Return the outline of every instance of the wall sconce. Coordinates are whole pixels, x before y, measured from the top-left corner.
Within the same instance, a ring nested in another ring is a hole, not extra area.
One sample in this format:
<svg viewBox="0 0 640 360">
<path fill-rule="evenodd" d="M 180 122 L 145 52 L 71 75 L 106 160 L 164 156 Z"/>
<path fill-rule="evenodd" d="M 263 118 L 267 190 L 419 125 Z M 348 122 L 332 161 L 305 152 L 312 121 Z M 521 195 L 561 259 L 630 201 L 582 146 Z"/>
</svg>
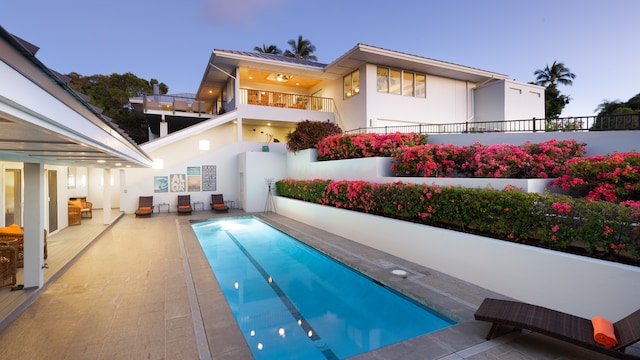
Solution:
<svg viewBox="0 0 640 360">
<path fill-rule="evenodd" d="M 199 149 L 205 151 L 209 150 L 210 148 L 210 142 L 207 140 L 200 140 L 199 143 Z"/>
</svg>

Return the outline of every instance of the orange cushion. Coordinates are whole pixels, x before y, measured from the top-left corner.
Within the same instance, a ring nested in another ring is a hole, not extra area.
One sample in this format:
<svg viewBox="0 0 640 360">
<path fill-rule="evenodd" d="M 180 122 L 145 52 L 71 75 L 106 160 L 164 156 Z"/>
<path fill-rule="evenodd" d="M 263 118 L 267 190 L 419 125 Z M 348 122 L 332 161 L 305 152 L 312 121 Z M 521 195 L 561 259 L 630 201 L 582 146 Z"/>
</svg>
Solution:
<svg viewBox="0 0 640 360">
<path fill-rule="evenodd" d="M 0 228 L 0 232 L 2 233 L 11 234 L 22 234 L 23 232 L 20 226 L 16 224 L 15 224 L 8 225 L 10 226 Z"/>
<path fill-rule="evenodd" d="M 139 210 L 143 211 L 147 211 L 151 210 L 151 207 L 140 207 Z"/>
<path fill-rule="evenodd" d="M 81 200 L 69 200 L 67 205 L 79 207 L 82 211 L 83 207 Z"/>
<path fill-rule="evenodd" d="M 223 204 L 213 204 L 214 207 L 222 207 L 226 205 Z"/>
<path fill-rule="evenodd" d="M 597 316 L 592 319 L 592 323 L 594 330 L 594 340 L 598 343 L 608 348 L 612 348 L 614 346 L 618 344 L 615 334 L 614 328 L 612 322 L 600 316 Z"/>
<path fill-rule="evenodd" d="M 180 209 L 188 209 L 191 207 L 188 205 L 182 205 L 177 207 Z"/>
</svg>

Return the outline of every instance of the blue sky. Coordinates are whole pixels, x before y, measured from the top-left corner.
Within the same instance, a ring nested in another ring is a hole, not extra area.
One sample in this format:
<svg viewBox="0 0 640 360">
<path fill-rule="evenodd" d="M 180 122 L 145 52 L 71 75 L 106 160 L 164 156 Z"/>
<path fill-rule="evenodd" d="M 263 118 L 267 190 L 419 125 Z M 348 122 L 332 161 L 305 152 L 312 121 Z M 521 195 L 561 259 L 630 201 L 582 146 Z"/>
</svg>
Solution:
<svg viewBox="0 0 640 360">
<path fill-rule="evenodd" d="M 76 0 L 4 0 L 0 12 L 0 25 L 10 32 L 40 47 L 37 57 L 47 66 L 61 73 L 77 72 L 83 75 L 121 73 L 130 72 L 144 79 L 154 78 L 168 85 L 171 93 L 196 92 L 212 50 L 219 49 L 252 51 L 255 46 L 274 44 L 284 50 L 289 48 L 287 41 L 302 35 L 316 46 L 316 54 L 320 62 L 329 63 L 360 43 L 509 75 L 513 79 L 523 82 L 535 81 L 533 72 L 555 61 L 563 62 L 576 76 L 573 86 L 560 86 L 560 91 L 573 99 L 563 112 L 563 116 L 590 116 L 603 100 L 627 100 L 640 92 L 639 48 L 637 26 L 640 0 L 536 0 L 421 0 L 370 1 L 338 0 L 311 1 L 288 0 L 143 0 L 80 1 Z"/>
</svg>

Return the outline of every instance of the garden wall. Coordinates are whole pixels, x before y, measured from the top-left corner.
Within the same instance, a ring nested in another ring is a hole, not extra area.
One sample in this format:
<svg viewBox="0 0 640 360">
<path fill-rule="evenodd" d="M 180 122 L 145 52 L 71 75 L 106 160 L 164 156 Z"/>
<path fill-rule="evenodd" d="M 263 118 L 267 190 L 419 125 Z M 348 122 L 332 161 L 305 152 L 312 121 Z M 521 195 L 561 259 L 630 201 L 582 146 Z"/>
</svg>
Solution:
<svg viewBox="0 0 640 360">
<path fill-rule="evenodd" d="M 471 188 L 491 188 L 499 190 L 503 189 L 508 185 L 516 186 L 526 192 L 542 193 L 553 179 L 516 179 L 494 178 L 447 178 L 425 177 L 395 177 L 391 169 L 392 158 L 377 157 L 322 161 L 316 161 L 316 149 L 308 149 L 293 153 L 289 152 L 287 156 L 287 177 L 296 180 L 311 180 L 315 179 L 332 180 L 361 180 L 380 183 L 390 183 L 397 182 L 436 185 L 443 186 L 459 186 Z"/>
<path fill-rule="evenodd" d="M 638 309 L 638 300 L 640 296 L 640 268 L 621 264 L 511 243 L 504 241 L 347 210 L 279 197 L 276 197 L 276 209 L 279 214 L 447 274 L 510 297 L 587 318 L 597 315 L 616 321 Z"/>
</svg>

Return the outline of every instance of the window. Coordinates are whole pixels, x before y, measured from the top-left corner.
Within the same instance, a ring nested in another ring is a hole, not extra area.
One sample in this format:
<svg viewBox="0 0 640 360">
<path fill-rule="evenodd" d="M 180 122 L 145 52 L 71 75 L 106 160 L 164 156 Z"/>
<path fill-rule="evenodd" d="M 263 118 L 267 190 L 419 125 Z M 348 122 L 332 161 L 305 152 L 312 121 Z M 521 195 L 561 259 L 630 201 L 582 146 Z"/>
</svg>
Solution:
<svg viewBox="0 0 640 360">
<path fill-rule="evenodd" d="M 359 70 L 355 70 L 355 71 L 343 77 L 343 98 L 346 99 L 352 96 L 359 94 L 360 89 L 359 74 Z"/>
<path fill-rule="evenodd" d="M 377 68 L 377 91 L 380 92 L 395 94 L 412 97 L 426 98 L 426 75 L 402 70 L 397 70 L 379 66 Z"/>
<path fill-rule="evenodd" d="M 377 70 L 377 91 L 379 92 L 383 92 L 388 93 L 389 91 L 389 70 L 388 68 L 378 67 Z"/>
<path fill-rule="evenodd" d="M 420 74 L 416 74 L 416 75 L 415 96 L 421 98 L 426 98 L 426 75 Z"/>
<path fill-rule="evenodd" d="M 394 69 L 390 70 L 390 74 L 389 79 L 390 79 L 389 86 L 389 93 L 393 94 L 397 94 L 400 95 L 402 90 L 401 85 L 401 71 L 399 70 L 392 70 Z"/>
<path fill-rule="evenodd" d="M 403 90 L 402 94 L 405 96 L 409 96 L 411 97 L 415 96 L 414 89 L 414 79 L 415 73 L 405 72 L 403 74 Z"/>
</svg>

